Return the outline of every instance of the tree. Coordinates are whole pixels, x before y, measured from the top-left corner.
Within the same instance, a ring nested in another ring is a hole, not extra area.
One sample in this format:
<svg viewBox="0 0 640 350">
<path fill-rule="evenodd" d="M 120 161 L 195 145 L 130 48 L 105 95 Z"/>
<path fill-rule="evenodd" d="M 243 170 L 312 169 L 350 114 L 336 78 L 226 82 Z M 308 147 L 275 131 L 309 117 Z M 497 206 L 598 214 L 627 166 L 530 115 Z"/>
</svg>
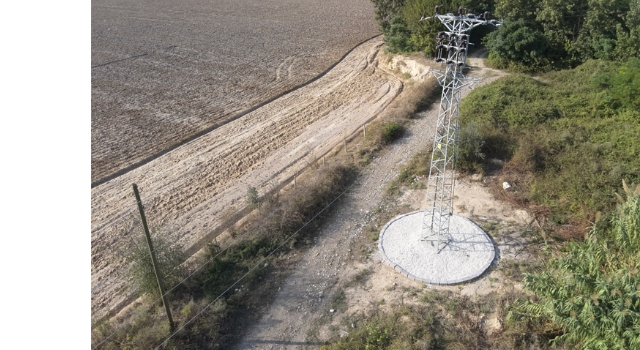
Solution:
<svg viewBox="0 0 640 350">
<path fill-rule="evenodd" d="M 592 58 L 606 59 L 611 61 L 614 57 L 618 39 L 618 29 L 625 25 L 624 14 L 629 12 L 630 0 L 589 0 L 582 26 L 580 29 L 580 34 L 571 51 L 572 55 L 582 61 Z"/>
<path fill-rule="evenodd" d="M 616 28 L 617 45 L 614 51 L 614 57 L 619 60 L 624 60 L 628 58 L 640 57 L 640 0 L 631 0 L 629 6 L 629 11 L 624 16 L 624 25 L 618 24 Z"/>
<path fill-rule="evenodd" d="M 395 53 L 409 52 L 415 50 L 412 44 L 411 39 L 411 31 L 407 27 L 406 23 L 401 16 L 395 16 L 390 22 L 390 27 L 387 35 L 385 35 L 385 42 L 387 46 L 388 51 Z"/>
<path fill-rule="evenodd" d="M 504 25 L 497 30 L 487 35 L 485 42 L 486 46 L 490 49 L 490 58 L 494 60 L 499 59 L 531 67 L 538 68 L 547 64 L 547 60 L 544 56 L 548 46 L 548 42 L 545 36 L 540 32 L 527 26 L 523 18 L 516 21 L 505 21 Z"/>
<path fill-rule="evenodd" d="M 504 21 L 516 21 L 522 18 L 528 26 L 532 26 L 537 29 L 538 24 L 536 23 L 537 10 L 540 6 L 541 0 L 495 0 L 495 17 Z"/>
<path fill-rule="evenodd" d="M 437 33 L 446 29 L 439 20 L 435 19 L 420 21 L 422 16 L 429 16 L 433 15 L 435 6 L 440 4 L 441 0 L 406 0 L 401 12 L 402 18 L 405 20 L 408 31 L 409 43 L 414 50 L 423 52 L 429 56 L 435 55 L 435 50 Z"/>
<path fill-rule="evenodd" d="M 420 51 L 431 57 L 435 52 L 435 39 L 439 31 L 445 30 L 444 26 L 436 19 L 428 21 L 420 21 L 421 16 L 432 16 L 436 5 L 442 5 L 441 13 L 454 12 L 461 6 L 477 13 L 494 10 L 494 0 L 459 0 L 442 2 L 441 0 L 372 0 L 376 9 L 376 17 L 384 34 L 389 51 L 398 53 L 403 52 Z M 476 34 L 485 35 L 481 29 L 477 28 Z"/>
<path fill-rule="evenodd" d="M 381 31 L 386 35 L 389 31 L 391 26 L 391 19 L 398 15 L 404 3 L 404 0 L 371 0 L 374 5 L 375 9 L 375 17 L 378 22 L 380 26 Z"/>
</svg>

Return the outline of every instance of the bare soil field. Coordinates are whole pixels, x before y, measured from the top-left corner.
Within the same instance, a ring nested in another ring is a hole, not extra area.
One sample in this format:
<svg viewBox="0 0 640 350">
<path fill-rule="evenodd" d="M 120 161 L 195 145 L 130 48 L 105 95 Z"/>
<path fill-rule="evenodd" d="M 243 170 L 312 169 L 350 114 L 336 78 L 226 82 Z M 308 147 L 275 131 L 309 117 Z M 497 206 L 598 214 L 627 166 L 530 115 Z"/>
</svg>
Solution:
<svg viewBox="0 0 640 350">
<path fill-rule="evenodd" d="M 247 186 L 255 186 L 261 194 L 285 182 L 290 181 L 291 177 L 328 152 L 368 121 L 376 116 L 402 91 L 403 83 L 397 76 L 384 69 L 379 61 L 378 53 L 383 41 L 379 36 L 357 47 L 323 77 L 243 116 L 227 123 L 198 138 L 122 175 L 95 187 L 91 190 L 92 280 L 92 316 L 99 317 L 111 310 L 117 310 L 132 299 L 124 274 L 127 267 L 117 257 L 117 250 L 132 242 L 122 229 L 131 215 L 137 212 L 131 186 L 132 182 L 139 185 L 151 226 L 158 225 L 170 229 L 171 239 L 192 252 L 202 246 L 202 242 L 229 215 L 240 212 L 246 205 Z"/>
<path fill-rule="evenodd" d="M 91 40 L 92 94 L 91 129 L 92 187 L 151 160 L 183 143 L 239 117 L 252 108 L 312 79 L 328 69 L 356 45 L 379 33 L 373 14 L 373 6 L 369 0 L 329 0 L 319 3 L 313 0 L 219 0 L 214 2 L 198 0 L 141 2 L 128 0 L 92 0 Z M 244 117 L 244 123 L 253 124 L 253 120 Z"/>
</svg>

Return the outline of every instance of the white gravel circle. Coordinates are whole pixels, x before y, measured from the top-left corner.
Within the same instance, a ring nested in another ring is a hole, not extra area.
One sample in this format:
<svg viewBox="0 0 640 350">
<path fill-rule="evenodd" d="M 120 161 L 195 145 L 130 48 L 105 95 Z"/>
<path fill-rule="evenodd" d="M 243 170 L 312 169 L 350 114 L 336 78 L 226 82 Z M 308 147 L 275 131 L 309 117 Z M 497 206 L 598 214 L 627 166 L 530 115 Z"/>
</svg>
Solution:
<svg viewBox="0 0 640 350">
<path fill-rule="evenodd" d="M 493 262 L 495 255 L 495 248 L 489 236 L 479 227 L 467 218 L 453 214 L 450 220 L 450 233 L 453 240 L 439 254 L 436 248 L 429 242 L 422 240 L 422 223 L 424 211 L 417 211 L 396 217 L 386 224 L 382 230 L 379 239 L 379 248 L 384 258 L 392 267 L 410 278 L 429 284 L 454 284 L 464 282 L 480 276 Z"/>
</svg>

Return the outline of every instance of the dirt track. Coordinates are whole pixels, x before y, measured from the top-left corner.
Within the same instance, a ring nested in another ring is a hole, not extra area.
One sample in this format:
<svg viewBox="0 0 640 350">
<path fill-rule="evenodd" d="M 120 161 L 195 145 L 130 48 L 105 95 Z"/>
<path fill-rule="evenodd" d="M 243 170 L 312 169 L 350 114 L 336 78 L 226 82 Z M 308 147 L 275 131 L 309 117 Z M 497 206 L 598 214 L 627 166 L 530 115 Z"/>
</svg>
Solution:
<svg viewBox="0 0 640 350">
<path fill-rule="evenodd" d="M 150 223 L 176 228 L 171 237 L 186 247 L 196 244 L 220 223 L 222 212 L 231 207 L 237 211 L 244 207 L 247 185 L 255 186 L 261 193 L 288 178 L 331 149 L 386 107 L 402 89 L 402 82 L 393 75 L 378 67 L 377 53 L 382 44 L 381 38 L 375 38 L 356 48 L 342 62 L 320 79 L 240 118 L 226 124 L 136 169 L 92 189 L 91 193 L 92 269 L 92 316 L 99 316 L 122 305 L 129 297 L 122 275 L 125 267 L 112 259 L 115 250 L 130 242 L 119 229 L 129 214 L 137 212 L 130 184 L 137 183 L 140 188 Z"/>
<path fill-rule="evenodd" d="M 312 79 L 338 61 L 343 54 L 364 40 L 379 33 L 370 0 L 326 0 L 320 4 L 313 0 L 218 0 L 214 2 L 198 0 L 172 1 L 95 0 L 91 2 L 92 128 L 91 132 L 92 184 L 130 166 L 150 158 L 210 128 L 224 124 L 241 112 Z"/>
</svg>

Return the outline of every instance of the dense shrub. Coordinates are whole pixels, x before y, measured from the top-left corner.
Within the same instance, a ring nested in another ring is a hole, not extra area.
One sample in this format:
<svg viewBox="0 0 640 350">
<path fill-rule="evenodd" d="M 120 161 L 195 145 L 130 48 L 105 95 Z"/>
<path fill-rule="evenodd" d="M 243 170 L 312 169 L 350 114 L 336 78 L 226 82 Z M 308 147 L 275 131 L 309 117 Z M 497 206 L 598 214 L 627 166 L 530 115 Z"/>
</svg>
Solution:
<svg viewBox="0 0 640 350">
<path fill-rule="evenodd" d="M 127 227 L 124 228 L 131 240 L 131 244 L 127 245 L 119 254 L 130 266 L 127 272 L 132 287 L 135 295 L 151 295 L 153 299 L 160 297 L 158 282 L 154 270 L 152 260 L 140 219 L 134 215 L 128 223 Z M 158 266 L 166 288 L 174 285 L 181 280 L 184 274 L 184 269 L 180 266 L 186 259 L 182 246 L 171 240 L 170 233 L 166 228 L 156 227 L 151 227 L 151 233 L 152 243 Z"/>
<path fill-rule="evenodd" d="M 566 248 L 566 254 L 555 257 L 549 262 L 546 271 L 534 274 L 526 274 L 524 281 L 525 287 L 539 296 L 540 300 L 536 302 L 526 301 L 516 303 L 508 315 L 511 320 L 522 321 L 526 319 L 544 319 L 542 323 L 547 330 L 553 326 L 560 335 L 553 340 L 554 344 L 563 343 L 585 349 L 640 349 L 640 232 L 640 187 L 628 189 L 625 184 L 627 199 L 613 216 L 610 222 L 603 225 L 594 226 L 585 241 L 570 243 Z"/>
<path fill-rule="evenodd" d="M 388 51 L 395 53 L 410 52 L 415 50 L 411 41 L 411 33 L 408 29 L 406 24 L 404 20 L 401 16 L 397 16 L 392 18 L 390 22 L 390 27 L 388 32 L 385 36 L 385 42 L 387 46 Z"/>
<path fill-rule="evenodd" d="M 403 136 L 406 129 L 401 125 L 395 122 L 387 122 L 383 125 L 382 132 L 382 139 L 384 143 L 389 144 L 395 141 Z"/>
</svg>

